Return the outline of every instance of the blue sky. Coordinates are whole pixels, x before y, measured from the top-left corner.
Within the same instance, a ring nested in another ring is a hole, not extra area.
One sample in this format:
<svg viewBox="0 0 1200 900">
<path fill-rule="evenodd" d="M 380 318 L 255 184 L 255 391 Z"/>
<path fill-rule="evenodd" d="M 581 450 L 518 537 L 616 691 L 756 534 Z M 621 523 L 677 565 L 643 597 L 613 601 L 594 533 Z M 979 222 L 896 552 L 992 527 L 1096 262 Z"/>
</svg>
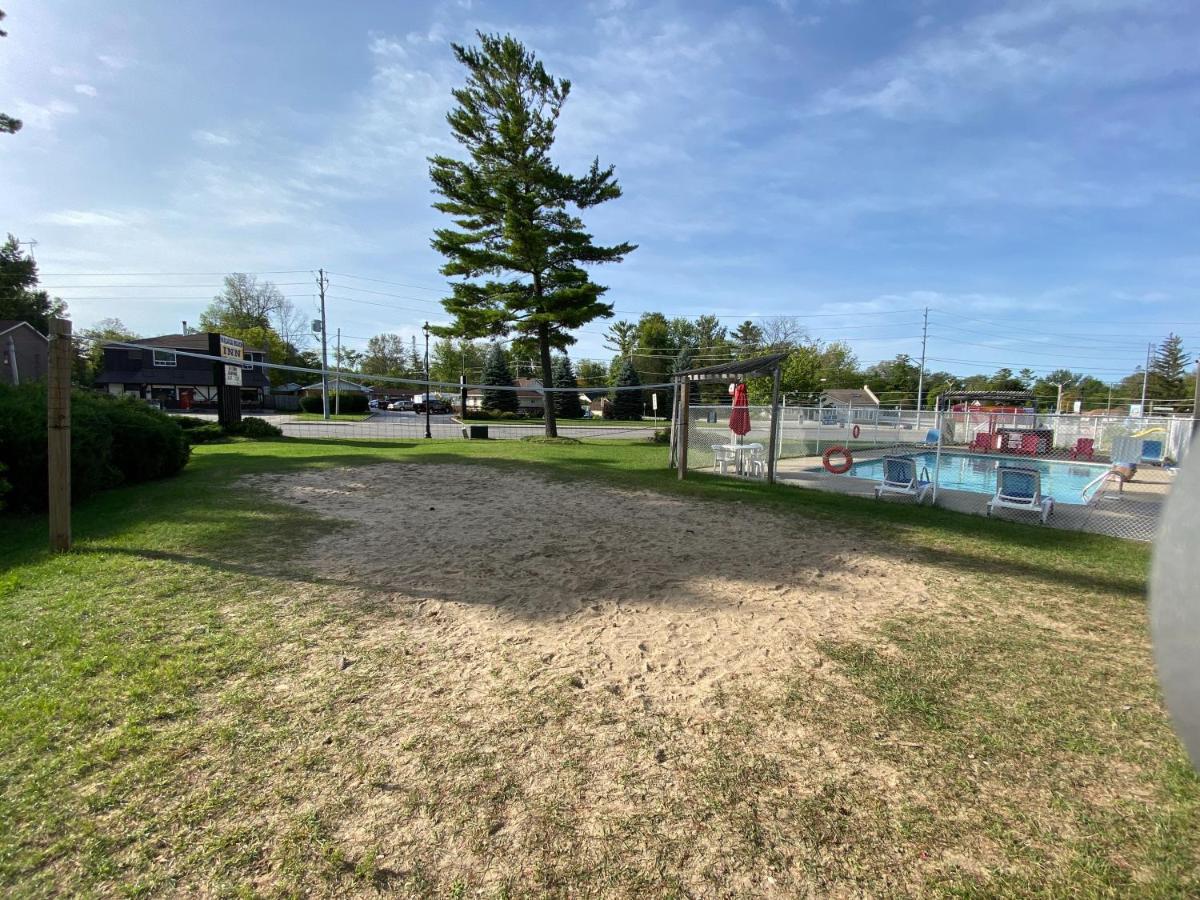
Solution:
<svg viewBox="0 0 1200 900">
<path fill-rule="evenodd" d="M 1200 348 L 1200 8 L 1191 0 L 1043 0 L 975 3 L 964 0 L 780 0 L 759 3 L 663 2 L 524 3 L 481 0 L 436 3 L 8 2 L 7 38 L 0 42 L 0 109 L 26 119 L 21 134 L 0 137 L 0 228 L 34 240 L 45 283 L 69 301 L 78 327 L 113 314 L 144 334 L 176 330 L 181 319 L 195 320 L 225 271 L 267 272 L 302 307 L 312 305 L 311 269 L 331 269 L 330 319 L 357 346 L 379 331 L 412 334 L 424 319 L 441 322 L 439 260 L 427 243 L 441 216 L 431 209 L 426 156 L 457 151 L 443 118 L 460 78 L 447 44 L 471 39 L 475 29 L 514 32 L 574 86 L 559 130 L 558 158 L 577 170 L 594 156 L 616 165 L 626 196 L 586 217 L 599 239 L 641 245 L 625 263 L 597 271 L 622 319 L 648 309 L 687 315 L 802 316 L 814 337 L 848 339 L 864 362 L 920 349 L 920 308 L 930 306 L 930 367 L 962 372 L 1065 366 L 1116 379 L 1144 359 L 1146 343 L 1173 329 Z M 596 322 L 582 331 L 575 356 L 607 358 Z"/>
</svg>

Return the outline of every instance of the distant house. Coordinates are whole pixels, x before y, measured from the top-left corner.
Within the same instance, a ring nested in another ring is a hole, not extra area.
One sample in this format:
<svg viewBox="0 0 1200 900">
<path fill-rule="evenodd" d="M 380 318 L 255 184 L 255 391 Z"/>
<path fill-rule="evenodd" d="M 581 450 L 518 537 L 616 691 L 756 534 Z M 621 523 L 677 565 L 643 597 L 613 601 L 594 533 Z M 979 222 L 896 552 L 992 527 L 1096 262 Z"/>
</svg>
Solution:
<svg viewBox="0 0 1200 900">
<path fill-rule="evenodd" d="M 96 386 L 114 395 L 132 395 L 159 403 L 166 409 L 186 409 L 217 406 L 217 388 L 213 361 L 182 354 L 186 353 L 209 354 L 209 333 L 200 332 L 188 334 L 172 334 L 134 340 L 141 347 L 105 346 L 102 371 L 95 380 Z M 266 370 L 256 363 L 268 362 L 264 349 L 246 348 L 243 366 L 241 395 L 243 404 L 252 408 L 267 405 L 270 387 Z"/>
<path fill-rule="evenodd" d="M 859 408 L 868 407 L 877 409 L 881 403 L 868 386 L 864 385 L 863 389 L 831 389 L 823 391 L 819 398 L 819 406 L 824 407 L 847 408 Z"/>
<path fill-rule="evenodd" d="M 47 372 L 48 338 L 27 322 L 16 320 L 0 320 L 0 356 L 3 364 L 0 373 L 0 383 L 14 384 L 45 379 Z"/>
<path fill-rule="evenodd" d="M 518 411 L 530 415 L 544 415 L 544 404 L 543 395 L 540 391 L 542 384 L 539 379 L 520 378 L 515 381 L 517 387 Z M 483 408 L 483 389 L 470 389 L 467 394 L 467 410 L 477 410 Z"/>
</svg>

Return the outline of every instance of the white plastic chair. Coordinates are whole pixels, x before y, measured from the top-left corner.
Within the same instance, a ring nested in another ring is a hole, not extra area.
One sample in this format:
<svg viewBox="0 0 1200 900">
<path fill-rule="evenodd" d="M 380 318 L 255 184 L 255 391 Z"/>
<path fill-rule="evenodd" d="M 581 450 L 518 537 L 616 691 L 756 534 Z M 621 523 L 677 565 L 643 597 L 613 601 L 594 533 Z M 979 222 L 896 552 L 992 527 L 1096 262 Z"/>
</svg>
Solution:
<svg viewBox="0 0 1200 900">
<path fill-rule="evenodd" d="M 749 463 L 748 468 L 751 475 L 765 477 L 767 472 L 767 462 L 765 448 L 761 443 L 746 444 L 743 452 L 747 454 Z"/>
<path fill-rule="evenodd" d="M 736 451 L 728 447 L 719 445 L 712 448 L 714 473 L 719 470 L 720 474 L 724 475 L 728 474 L 729 467 L 736 464 Z"/>
</svg>

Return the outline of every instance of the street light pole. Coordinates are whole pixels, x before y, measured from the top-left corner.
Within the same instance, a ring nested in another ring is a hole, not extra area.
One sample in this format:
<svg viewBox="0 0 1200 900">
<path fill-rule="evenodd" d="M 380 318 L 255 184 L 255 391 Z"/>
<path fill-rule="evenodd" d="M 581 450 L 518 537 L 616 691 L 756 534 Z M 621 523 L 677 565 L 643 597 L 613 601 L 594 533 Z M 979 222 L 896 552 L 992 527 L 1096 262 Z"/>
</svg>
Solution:
<svg viewBox="0 0 1200 900">
<path fill-rule="evenodd" d="M 430 408 L 430 386 L 429 339 L 429 323 L 425 322 L 423 328 L 425 339 L 425 381 L 426 381 L 424 398 L 425 412 L 425 439 L 431 439 Z"/>
</svg>

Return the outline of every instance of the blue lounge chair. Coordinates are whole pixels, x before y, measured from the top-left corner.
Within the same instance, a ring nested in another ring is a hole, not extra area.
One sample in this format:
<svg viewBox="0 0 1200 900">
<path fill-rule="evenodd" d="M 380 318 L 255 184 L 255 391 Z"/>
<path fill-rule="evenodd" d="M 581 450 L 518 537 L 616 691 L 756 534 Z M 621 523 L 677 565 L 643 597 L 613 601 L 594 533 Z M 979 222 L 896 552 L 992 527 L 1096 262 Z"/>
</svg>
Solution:
<svg viewBox="0 0 1200 900">
<path fill-rule="evenodd" d="M 936 446 L 938 443 L 941 435 L 937 429 L 930 429 L 925 437 L 924 443 L 928 446 Z"/>
<path fill-rule="evenodd" d="M 893 494 L 914 497 L 919 506 L 933 487 L 931 481 L 918 478 L 915 459 L 904 456 L 884 456 L 883 461 L 883 482 L 874 488 L 875 499 L 879 499 L 884 494 Z"/>
<path fill-rule="evenodd" d="M 991 500 L 987 503 L 986 514 L 991 517 L 994 509 L 1000 508 L 1035 512 L 1039 513 L 1042 524 L 1047 522 L 1054 509 L 1054 499 L 1041 495 L 1040 482 L 1040 472 L 1035 469 L 1007 466 L 1002 466 L 997 469 L 997 485 L 995 493 Z"/>
<path fill-rule="evenodd" d="M 1160 439 L 1152 439 L 1144 438 L 1142 441 L 1141 461 L 1155 464 L 1162 465 L 1165 460 L 1165 442 Z"/>
</svg>

